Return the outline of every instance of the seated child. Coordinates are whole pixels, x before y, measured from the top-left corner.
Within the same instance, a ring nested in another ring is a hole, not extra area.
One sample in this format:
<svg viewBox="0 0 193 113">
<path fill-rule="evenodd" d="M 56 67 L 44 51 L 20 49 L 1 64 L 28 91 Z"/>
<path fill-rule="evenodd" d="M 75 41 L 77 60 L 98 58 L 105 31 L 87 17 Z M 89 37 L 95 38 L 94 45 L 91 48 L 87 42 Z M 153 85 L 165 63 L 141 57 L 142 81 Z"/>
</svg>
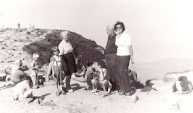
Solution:
<svg viewBox="0 0 193 113">
<path fill-rule="evenodd" d="M 191 93 L 193 89 L 193 85 L 192 84 L 188 79 L 186 76 L 180 76 L 176 82 L 174 83 L 173 88 L 173 92 L 176 92 L 178 94 L 186 94 Z"/>
<path fill-rule="evenodd" d="M 91 81 L 93 88 L 94 89 L 90 92 L 96 93 L 97 95 L 98 89 L 98 88 L 102 88 L 104 90 L 102 91 L 107 91 L 107 93 L 111 93 L 112 85 L 108 79 L 106 79 L 107 70 L 105 68 L 101 68 L 101 66 L 98 62 L 94 62 L 95 68 L 92 70 L 94 71 L 93 75 L 93 79 Z"/>
<path fill-rule="evenodd" d="M 56 90 L 56 95 L 60 95 L 61 93 L 65 94 L 65 93 L 62 88 L 63 88 L 63 81 L 65 77 L 65 75 L 64 71 L 66 71 L 66 67 L 65 62 L 64 63 L 61 59 L 61 56 L 59 56 L 59 50 L 57 46 L 55 46 L 51 49 L 53 50 L 53 55 L 50 60 L 50 64 L 49 67 L 50 65 L 50 70 L 48 71 L 48 75 L 46 76 L 50 76 L 53 75 L 56 82 L 57 92 Z"/>
<path fill-rule="evenodd" d="M 13 93 L 14 99 L 15 100 L 19 100 L 20 101 L 25 98 L 32 98 L 33 97 L 33 93 L 31 89 L 32 83 L 31 77 L 27 76 L 23 79 L 23 80 L 16 85 L 14 89 L 14 95 Z"/>
<path fill-rule="evenodd" d="M 28 69 L 26 66 L 23 66 L 23 61 L 21 60 L 16 60 L 14 65 L 13 65 L 11 69 L 10 76 L 8 72 L 7 73 L 5 69 L 5 73 L 9 75 L 6 76 L 6 82 L 3 84 L 4 86 L 15 85 L 20 82 L 21 82 L 23 78 L 27 76 L 28 75 L 24 72 Z"/>
<path fill-rule="evenodd" d="M 11 80 L 15 85 L 15 83 L 19 83 L 22 79 L 22 78 L 26 76 L 27 75 L 23 72 L 26 70 L 23 70 L 22 66 L 23 68 L 23 64 L 22 60 L 17 60 L 16 59 L 15 64 L 12 68 L 11 73 Z"/>
</svg>

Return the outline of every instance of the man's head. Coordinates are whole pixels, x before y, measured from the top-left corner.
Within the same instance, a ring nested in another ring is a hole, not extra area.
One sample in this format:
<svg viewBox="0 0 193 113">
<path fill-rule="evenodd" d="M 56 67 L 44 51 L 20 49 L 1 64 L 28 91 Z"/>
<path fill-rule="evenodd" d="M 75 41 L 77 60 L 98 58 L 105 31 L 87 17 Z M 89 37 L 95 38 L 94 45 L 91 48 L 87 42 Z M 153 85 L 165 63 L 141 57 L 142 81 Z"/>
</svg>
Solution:
<svg viewBox="0 0 193 113">
<path fill-rule="evenodd" d="M 107 29 L 107 33 L 109 36 L 113 34 L 114 34 L 114 26 L 112 25 L 108 25 L 106 29 Z"/>
</svg>

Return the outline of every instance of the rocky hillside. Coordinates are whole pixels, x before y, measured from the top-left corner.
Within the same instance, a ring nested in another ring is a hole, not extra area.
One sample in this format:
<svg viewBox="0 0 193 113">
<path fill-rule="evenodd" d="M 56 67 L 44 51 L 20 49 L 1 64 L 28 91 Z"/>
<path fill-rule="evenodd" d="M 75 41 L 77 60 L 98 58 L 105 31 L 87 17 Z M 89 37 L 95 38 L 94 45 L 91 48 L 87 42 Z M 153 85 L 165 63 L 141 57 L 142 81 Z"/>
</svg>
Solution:
<svg viewBox="0 0 193 113">
<path fill-rule="evenodd" d="M 4 64 L 11 64 L 17 59 L 25 59 L 27 62 L 31 60 L 31 55 L 34 53 L 38 53 L 40 56 L 40 64 L 44 64 L 49 62 L 49 60 L 52 55 L 51 47 L 56 46 L 60 43 L 61 39 L 60 35 L 59 35 L 62 30 L 58 30 L 40 29 L 20 29 L 20 30 L 8 28 L 6 29 L 1 29 L 0 32 L 0 52 L 1 50 L 0 58 L 1 68 L 3 68 Z M 84 63 L 88 61 L 101 61 L 105 58 L 101 50 L 103 49 L 102 47 L 98 45 L 93 41 L 89 39 L 87 39 L 76 33 L 72 32 L 70 32 L 69 40 L 70 40 L 75 51 L 76 57 L 80 59 L 81 59 L 81 63 Z"/>
</svg>

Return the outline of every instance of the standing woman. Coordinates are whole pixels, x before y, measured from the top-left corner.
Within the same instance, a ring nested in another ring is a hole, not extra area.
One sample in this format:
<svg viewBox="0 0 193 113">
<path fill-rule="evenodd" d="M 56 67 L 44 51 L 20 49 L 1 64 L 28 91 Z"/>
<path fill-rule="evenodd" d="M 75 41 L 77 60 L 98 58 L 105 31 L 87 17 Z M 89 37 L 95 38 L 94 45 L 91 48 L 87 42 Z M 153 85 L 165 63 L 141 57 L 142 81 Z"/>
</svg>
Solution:
<svg viewBox="0 0 193 113">
<path fill-rule="evenodd" d="M 76 69 L 75 61 L 73 53 L 73 48 L 71 44 L 68 39 L 69 35 L 67 34 L 70 32 L 66 31 L 62 31 L 64 32 L 60 32 L 62 33 L 60 34 L 63 39 L 60 43 L 58 47 L 60 52 L 59 54 L 66 64 L 67 70 L 65 73 L 66 75 L 66 88 L 68 92 L 73 92 L 73 91 L 70 86 L 70 82 L 72 73 L 73 73 L 77 70 Z"/>
<path fill-rule="evenodd" d="M 130 82 L 128 74 L 128 69 L 130 61 L 130 59 L 133 64 L 133 52 L 132 48 L 131 37 L 126 33 L 125 32 L 125 27 L 123 23 L 123 22 L 118 21 L 114 26 L 115 33 L 117 34 L 115 44 L 117 47 L 117 54 L 116 52 L 117 57 L 117 61 L 118 75 L 120 80 L 119 83 L 120 89 L 119 94 L 121 95 L 125 95 L 127 96 L 132 95 L 133 92 L 132 91 Z"/>
</svg>

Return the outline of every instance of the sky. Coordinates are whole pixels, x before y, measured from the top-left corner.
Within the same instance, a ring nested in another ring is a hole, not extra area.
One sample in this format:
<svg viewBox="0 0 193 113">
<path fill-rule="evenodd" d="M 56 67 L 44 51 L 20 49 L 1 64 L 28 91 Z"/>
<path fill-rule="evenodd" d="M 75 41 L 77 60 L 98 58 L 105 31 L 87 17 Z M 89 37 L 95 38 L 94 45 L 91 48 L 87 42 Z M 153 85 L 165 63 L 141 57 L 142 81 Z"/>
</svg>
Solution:
<svg viewBox="0 0 193 113">
<path fill-rule="evenodd" d="M 193 1 L 189 0 L 0 0 L 0 27 L 17 27 L 18 21 L 21 25 L 21 27 L 29 27 L 31 24 L 38 28 L 58 29 L 69 30 L 80 34 L 86 38 L 94 40 L 98 44 L 105 47 L 107 41 L 106 26 L 113 24 L 117 21 L 123 21 L 126 27 L 126 32 L 131 36 L 133 45 L 134 53 L 134 58 L 138 60 L 156 60 L 166 58 L 193 58 L 193 36 L 192 32 L 193 28 L 193 13 L 192 15 L 193 7 Z"/>
</svg>

